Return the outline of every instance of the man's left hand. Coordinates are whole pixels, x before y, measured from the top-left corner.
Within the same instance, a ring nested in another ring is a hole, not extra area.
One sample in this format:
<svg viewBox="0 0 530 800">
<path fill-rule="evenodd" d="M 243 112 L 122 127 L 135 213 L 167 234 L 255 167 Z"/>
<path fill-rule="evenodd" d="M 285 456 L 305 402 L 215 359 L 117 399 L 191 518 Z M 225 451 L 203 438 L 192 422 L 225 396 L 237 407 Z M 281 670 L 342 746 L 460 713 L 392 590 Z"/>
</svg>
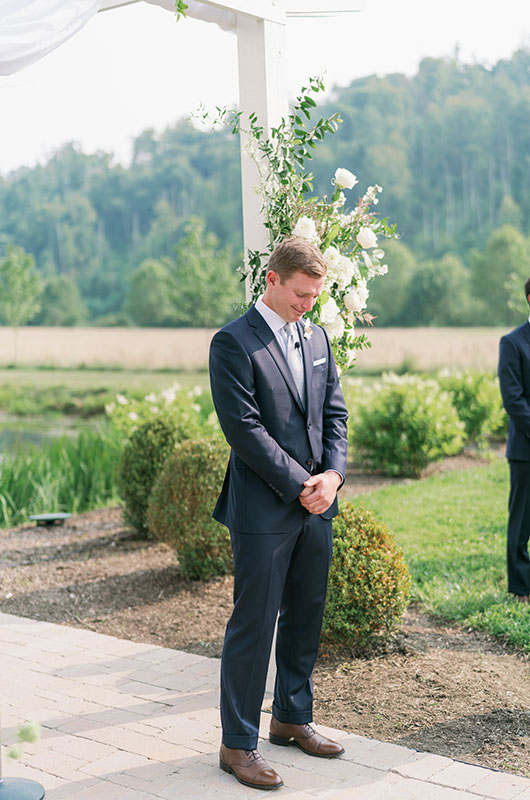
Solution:
<svg viewBox="0 0 530 800">
<path fill-rule="evenodd" d="M 338 489 L 342 482 L 342 476 L 336 472 L 331 470 L 310 477 L 304 484 L 305 488 L 299 496 L 301 504 L 312 514 L 319 514 L 323 513 L 330 507 L 334 500 Z"/>
</svg>

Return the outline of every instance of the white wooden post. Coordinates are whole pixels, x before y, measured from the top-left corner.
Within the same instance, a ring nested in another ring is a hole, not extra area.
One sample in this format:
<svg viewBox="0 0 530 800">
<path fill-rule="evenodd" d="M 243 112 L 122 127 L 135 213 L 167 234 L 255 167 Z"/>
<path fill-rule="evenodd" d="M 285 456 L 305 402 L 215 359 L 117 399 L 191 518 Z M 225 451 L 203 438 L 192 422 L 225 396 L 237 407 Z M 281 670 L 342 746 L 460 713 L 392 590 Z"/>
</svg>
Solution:
<svg viewBox="0 0 530 800">
<path fill-rule="evenodd" d="M 237 17 L 237 26 L 239 73 L 239 108 L 243 113 L 242 122 L 243 128 L 250 113 L 255 112 L 266 133 L 288 113 L 287 92 L 285 74 L 285 23 L 252 17 L 239 13 Z M 258 179 L 258 172 L 255 164 L 245 150 L 247 134 L 241 133 L 241 159 L 243 226 L 245 254 L 250 250 L 265 250 L 268 242 L 268 232 L 264 225 L 260 210 L 261 202 L 254 189 Z"/>
</svg>

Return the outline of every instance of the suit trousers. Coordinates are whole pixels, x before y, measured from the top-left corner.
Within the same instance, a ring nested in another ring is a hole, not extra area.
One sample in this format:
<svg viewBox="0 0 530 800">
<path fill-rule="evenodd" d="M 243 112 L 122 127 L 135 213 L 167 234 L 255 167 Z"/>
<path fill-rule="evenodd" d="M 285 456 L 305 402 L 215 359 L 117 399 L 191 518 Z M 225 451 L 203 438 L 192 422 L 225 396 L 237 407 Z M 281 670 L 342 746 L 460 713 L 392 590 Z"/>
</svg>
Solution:
<svg viewBox="0 0 530 800">
<path fill-rule="evenodd" d="M 530 461 L 509 460 L 510 474 L 509 514 L 507 537 L 507 557 L 508 591 L 518 595 L 530 595 L 530 562 L 527 545 L 530 533 Z"/>
<path fill-rule="evenodd" d="M 304 511 L 304 521 L 301 529 L 292 533 L 250 534 L 230 531 L 234 560 L 234 609 L 226 629 L 221 665 L 221 716 L 224 745 L 232 748 L 255 749 L 257 745 L 261 710 L 275 625 L 278 617 L 276 648 L 276 678 L 273 709 L 274 716 L 284 723 L 311 723 L 313 693 L 312 674 L 317 654 L 332 553 L 332 522 Z"/>
</svg>

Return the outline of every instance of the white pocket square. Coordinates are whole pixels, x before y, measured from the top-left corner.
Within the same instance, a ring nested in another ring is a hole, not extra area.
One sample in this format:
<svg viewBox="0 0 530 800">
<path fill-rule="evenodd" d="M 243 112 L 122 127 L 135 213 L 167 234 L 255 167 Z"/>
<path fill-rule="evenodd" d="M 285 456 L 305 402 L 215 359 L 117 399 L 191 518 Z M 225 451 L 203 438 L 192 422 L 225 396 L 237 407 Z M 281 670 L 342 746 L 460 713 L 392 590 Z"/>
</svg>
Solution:
<svg viewBox="0 0 530 800">
<path fill-rule="evenodd" d="M 318 359 L 314 361 L 313 362 L 313 367 L 317 366 L 326 362 L 327 359 L 325 357 L 323 358 Z"/>
</svg>

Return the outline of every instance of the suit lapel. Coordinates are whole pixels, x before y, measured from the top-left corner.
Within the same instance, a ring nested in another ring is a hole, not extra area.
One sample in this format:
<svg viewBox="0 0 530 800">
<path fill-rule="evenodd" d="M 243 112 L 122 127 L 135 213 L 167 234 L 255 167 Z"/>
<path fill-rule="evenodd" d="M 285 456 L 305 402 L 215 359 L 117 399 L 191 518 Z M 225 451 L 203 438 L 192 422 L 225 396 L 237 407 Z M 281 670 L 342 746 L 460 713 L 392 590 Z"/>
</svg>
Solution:
<svg viewBox="0 0 530 800">
<path fill-rule="evenodd" d="M 293 397 L 301 411 L 305 414 L 305 409 L 302 407 L 297 388 L 289 366 L 274 334 L 259 312 L 253 306 L 247 313 L 247 319 L 255 334 L 265 346 L 274 360 L 290 390 Z"/>
<path fill-rule="evenodd" d="M 530 344 L 530 323 L 528 322 L 527 322 L 522 325 L 522 331 L 528 343 Z"/>
</svg>

